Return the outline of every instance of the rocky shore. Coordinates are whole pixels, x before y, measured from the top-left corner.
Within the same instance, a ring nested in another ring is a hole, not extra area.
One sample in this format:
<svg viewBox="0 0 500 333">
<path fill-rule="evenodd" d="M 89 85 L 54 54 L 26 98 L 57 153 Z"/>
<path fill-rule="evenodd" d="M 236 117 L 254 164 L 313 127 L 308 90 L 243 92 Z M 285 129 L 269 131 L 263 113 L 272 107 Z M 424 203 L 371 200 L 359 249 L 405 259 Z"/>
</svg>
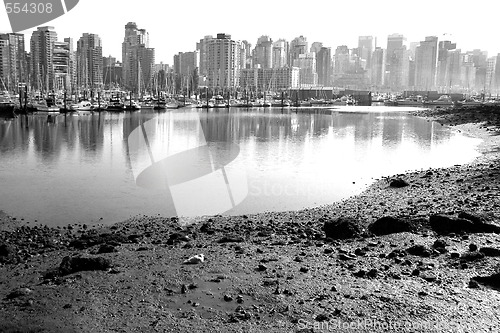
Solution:
<svg viewBox="0 0 500 333">
<path fill-rule="evenodd" d="M 492 107 L 470 109 L 443 109 L 425 110 L 415 113 L 483 139 L 480 158 L 468 165 L 411 172 L 380 179 L 359 195 L 331 205 L 295 212 L 266 213 L 246 216 L 205 218 L 190 226 L 182 227 L 175 218 L 137 217 L 109 227 L 91 228 L 83 225 L 61 228 L 33 227 L 0 213 L 0 332 L 359 332 L 494 332 L 500 327 L 500 162 L 500 110 Z"/>
</svg>

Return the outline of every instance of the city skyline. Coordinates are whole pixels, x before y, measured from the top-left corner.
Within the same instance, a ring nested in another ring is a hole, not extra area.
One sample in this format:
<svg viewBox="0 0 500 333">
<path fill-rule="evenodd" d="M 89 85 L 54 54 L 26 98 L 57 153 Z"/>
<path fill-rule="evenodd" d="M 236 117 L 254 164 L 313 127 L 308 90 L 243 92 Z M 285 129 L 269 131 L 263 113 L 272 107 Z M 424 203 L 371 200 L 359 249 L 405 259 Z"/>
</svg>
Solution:
<svg viewBox="0 0 500 333">
<path fill-rule="evenodd" d="M 254 46 L 260 36 L 267 35 L 274 41 L 282 38 L 289 41 L 298 36 L 305 36 L 309 43 L 318 42 L 333 49 L 342 44 L 356 48 L 359 36 L 371 35 L 377 38 L 377 46 L 386 48 L 388 35 L 395 33 L 405 35 L 406 43 L 422 41 L 427 36 L 436 36 L 440 40 L 452 40 L 462 52 L 477 49 L 487 51 L 490 57 L 500 52 L 500 48 L 492 40 L 491 36 L 494 31 L 494 11 L 486 10 L 494 3 L 490 1 L 481 1 L 476 7 L 482 9 L 479 14 L 457 5 L 450 1 L 434 2 L 427 0 L 421 1 L 418 5 L 402 6 L 400 1 L 383 1 L 375 5 L 369 1 L 360 0 L 355 4 L 356 12 L 349 7 L 335 7 L 329 2 L 320 0 L 305 7 L 266 2 L 258 0 L 245 7 L 237 6 L 232 2 L 226 0 L 211 2 L 212 6 L 206 9 L 206 3 L 196 0 L 190 3 L 189 9 L 180 3 L 172 3 L 167 7 L 156 4 L 150 0 L 143 0 L 140 7 L 128 1 L 98 3 L 94 0 L 83 1 L 71 12 L 45 24 L 56 28 L 61 41 L 68 36 L 76 40 L 84 33 L 98 34 L 102 40 L 103 48 L 103 56 L 112 56 L 120 59 L 124 25 L 128 22 L 135 22 L 149 32 L 151 45 L 156 50 L 156 62 L 173 64 L 173 56 L 179 52 L 195 51 L 197 41 L 206 35 L 229 34 L 236 40 L 246 40 Z M 0 32 L 11 32 L 5 11 L 0 11 Z M 130 15 L 122 14 L 124 7 L 134 9 Z M 20 32 L 28 36 L 37 28 Z M 256 28 L 251 20 L 252 16 L 259 24 Z"/>
</svg>

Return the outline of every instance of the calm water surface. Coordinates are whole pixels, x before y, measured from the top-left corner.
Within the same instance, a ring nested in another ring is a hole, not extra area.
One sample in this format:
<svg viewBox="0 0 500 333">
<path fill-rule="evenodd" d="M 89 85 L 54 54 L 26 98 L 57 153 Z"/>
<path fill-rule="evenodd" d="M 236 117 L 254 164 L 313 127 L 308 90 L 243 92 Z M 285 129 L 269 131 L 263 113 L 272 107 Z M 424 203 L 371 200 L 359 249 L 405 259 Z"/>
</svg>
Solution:
<svg viewBox="0 0 500 333">
<path fill-rule="evenodd" d="M 117 114 L 113 113 L 73 116 L 58 115 L 52 122 L 47 122 L 47 116 L 36 115 L 9 120 L 0 120 L 0 209 L 11 215 L 52 226 L 73 223 L 114 223 L 139 214 L 168 216 L 177 215 L 171 196 L 166 190 L 142 188 L 136 185 L 128 140 L 130 133 L 142 123 L 154 123 L 157 144 L 181 148 L 183 143 L 197 139 L 191 128 L 194 120 L 200 123 L 208 146 L 223 142 L 233 142 L 240 146 L 239 158 L 232 167 L 246 170 L 248 185 L 248 195 L 244 201 L 224 214 L 240 214 L 275 210 L 280 211 L 323 205 L 342 199 L 360 192 L 376 178 L 410 170 L 432 167 L 444 167 L 468 162 L 478 156 L 476 148 L 480 140 L 467 137 L 439 124 L 413 117 L 401 112 L 388 112 L 384 107 L 335 111 L 312 109 L 302 112 L 256 109 L 251 110 L 237 109 L 214 111 L 182 110 L 160 113 L 150 111 Z"/>
</svg>

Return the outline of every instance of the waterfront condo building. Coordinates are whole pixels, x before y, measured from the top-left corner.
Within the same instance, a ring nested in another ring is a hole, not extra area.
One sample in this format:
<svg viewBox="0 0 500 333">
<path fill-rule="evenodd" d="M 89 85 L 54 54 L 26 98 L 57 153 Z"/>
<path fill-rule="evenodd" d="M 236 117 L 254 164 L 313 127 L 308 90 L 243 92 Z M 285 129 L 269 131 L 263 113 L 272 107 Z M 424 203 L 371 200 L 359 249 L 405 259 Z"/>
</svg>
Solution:
<svg viewBox="0 0 500 333">
<path fill-rule="evenodd" d="M 434 36 L 430 36 L 425 38 L 416 49 L 415 60 L 415 88 L 418 90 L 430 90 L 436 87 L 436 74 L 438 55 L 438 38 Z"/>
<path fill-rule="evenodd" d="M 272 62 L 274 68 L 281 68 L 287 66 L 288 62 L 288 53 L 289 45 L 287 41 L 283 39 L 280 39 L 273 43 L 273 58 Z"/>
<path fill-rule="evenodd" d="M 103 68 L 102 45 L 101 39 L 97 34 L 84 33 L 77 43 L 77 84 L 79 89 L 92 89 L 101 88 L 103 84 Z"/>
<path fill-rule="evenodd" d="M 24 43 L 24 35 L 17 33 L 7 33 L 5 34 L 0 34 L 0 77 L 1 81 L 0 86 L 0 90 L 6 89 L 10 91 L 17 91 L 18 83 L 25 83 L 27 80 L 27 74 L 28 70 L 26 60 L 26 55 Z"/>
<path fill-rule="evenodd" d="M 239 86 L 240 68 L 240 60 L 241 42 L 237 41 L 231 39 L 231 35 L 221 33 L 216 35 L 218 37 L 208 41 L 207 56 L 207 83 L 210 88 L 235 88 Z"/>
<path fill-rule="evenodd" d="M 33 89 L 47 91 L 55 89 L 55 79 L 53 63 L 54 49 L 54 45 L 57 40 L 57 34 L 53 27 L 49 26 L 42 27 L 38 27 L 36 31 L 33 32 L 30 41 L 30 66 L 31 70 L 30 79 L 30 83 Z"/>
<path fill-rule="evenodd" d="M 268 36 L 261 36 L 257 41 L 254 51 L 254 66 L 260 66 L 260 68 L 273 68 L 273 43 L 272 39 Z"/>
<path fill-rule="evenodd" d="M 152 87 L 152 81 L 154 73 L 155 55 L 155 49 L 149 47 L 149 35 L 144 28 L 139 30 L 135 22 L 129 22 L 125 27 L 125 34 L 124 41 L 122 44 L 122 81 L 125 88 L 137 93 L 141 90 L 141 91 Z"/>
</svg>

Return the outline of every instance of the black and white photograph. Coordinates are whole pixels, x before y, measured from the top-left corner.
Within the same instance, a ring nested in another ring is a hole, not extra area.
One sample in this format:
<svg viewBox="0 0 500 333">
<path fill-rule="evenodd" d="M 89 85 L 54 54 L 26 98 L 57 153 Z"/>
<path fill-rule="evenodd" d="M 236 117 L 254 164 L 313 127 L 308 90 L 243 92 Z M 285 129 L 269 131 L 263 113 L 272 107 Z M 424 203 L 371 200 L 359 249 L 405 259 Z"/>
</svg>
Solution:
<svg viewBox="0 0 500 333">
<path fill-rule="evenodd" d="M 254 1 L 6 0 L 0 10 L 0 333 L 195 332 L 361 332 L 500 332 L 500 50 L 498 2 L 490 0 L 472 2 L 383 0 L 331 1 Z"/>
</svg>

